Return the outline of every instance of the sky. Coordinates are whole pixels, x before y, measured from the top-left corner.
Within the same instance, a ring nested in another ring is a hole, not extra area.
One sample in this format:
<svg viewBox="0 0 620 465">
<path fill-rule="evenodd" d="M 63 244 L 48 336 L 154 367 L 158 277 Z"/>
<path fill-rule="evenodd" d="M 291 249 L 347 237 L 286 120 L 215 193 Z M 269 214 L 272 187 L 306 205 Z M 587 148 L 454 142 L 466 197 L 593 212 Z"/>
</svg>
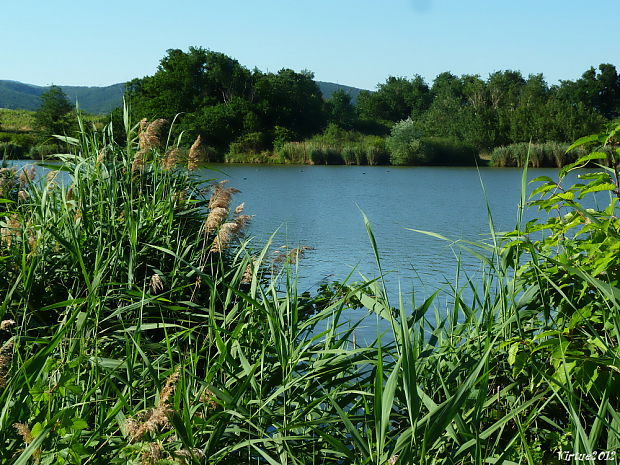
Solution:
<svg viewBox="0 0 620 465">
<path fill-rule="evenodd" d="M 153 74 L 169 48 L 187 50 L 191 45 L 225 53 L 247 67 L 273 72 L 285 68 L 313 71 L 316 79 L 372 90 L 390 76 L 409 77 L 419 74 L 430 84 L 437 74 L 448 70 L 456 75 L 477 74 L 484 78 L 494 71 L 510 69 L 521 71 L 525 76 L 541 72 L 550 84 L 579 78 L 584 71 L 601 63 L 612 63 L 620 70 L 619 0 L 285 0 L 173 0 L 110 0 L 94 2 L 59 0 L 23 0 L 3 2 L 0 26 L 0 78 L 40 85 L 68 85 L 105 86 Z"/>
</svg>

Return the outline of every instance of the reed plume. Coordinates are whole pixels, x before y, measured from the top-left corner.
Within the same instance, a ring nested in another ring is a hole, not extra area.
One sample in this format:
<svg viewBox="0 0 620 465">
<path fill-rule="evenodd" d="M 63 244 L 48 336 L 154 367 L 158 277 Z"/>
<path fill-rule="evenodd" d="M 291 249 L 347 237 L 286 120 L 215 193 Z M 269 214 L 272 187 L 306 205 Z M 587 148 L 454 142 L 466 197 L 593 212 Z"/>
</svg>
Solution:
<svg viewBox="0 0 620 465">
<path fill-rule="evenodd" d="M 141 119 L 140 124 L 138 137 L 139 141 L 139 149 L 135 154 L 132 166 L 132 173 L 141 170 L 145 164 L 145 156 L 148 151 L 152 149 L 157 149 L 161 147 L 160 134 L 163 129 L 168 123 L 168 121 L 164 119 L 158 119 L 148 124 L 147 119 Z"/>
<path fill-rule="evenodd" d="M 233 195 L 240 192 L 238 189 L 232 188 L 225 188 L 224 186 L 229 181 L 225 180 L 214 185 L 213 189 L 213 193 L 209 201 L 209 208 L 212 209 L 218 207 L 229 209 L 231 199 Z"/>
<path fill-rule="evenodd" d="M 162 164 L 162 168 L 167 171 L 173 169 L 178 162 L 179 156 L 179 150 L 176 146 L 167 151 L 163 159 Z"/>
<path fill-rule="evenodd" d="M 198 166 L 199 161 L 204 157 L 204 148 L 202 144 L 201 136 L 199 134 L 191 147 L 188 155 L 187 170 L 191 171 L 195 170 Z"/>
<path fill-rule="evenodd" d="M 125 425 L 128 436 L 132 442 L 138 441 L 143 438 L 146 433 L 154 433 L 160 428 L 164 428 L 169 426 L 168 416 L 172 410 L 168 404 L 168 400 L 173 393 L 177 382 L 180 376 L 180 372 L 178 368 L 173 374 L 168 377 L 164 386 L 160 392 L 160 397 L 157 407 L 150 409 L 145 417 L 145 420 L 141 423 L 136 420 L 131 418 L 126 421 Z"/>
<path fill-rule="evenodd" d="M 13 350 L 14 344 L 11 339 L 0 347 L 0 388 L 5 387 L 8 381 L 10 369 L 12 364 L 13 358 Z M 6 320 L 2 322 L 3 325 L 6 321 L 14 323 L 14 321 L 10 320 Z"/>
<path fill-rule="evenodd" d="M 211 209 L 207 217 L 205 224 L 205 231 L 208 233 L 212 232 L 218 229 L 222 224 L 228 215 L 228 209 L 220 207 L 216 207 Z"/>
<path fill-rule="evenodd" d="M 221 225 L 210 249 L 214 253 L 221 253 L 229 244 L 232 239 L 241 232 L 242 229 L 248 224 L 252 217 L 249 215 L 240 215 L 233 221 L 225 223 Z"/>
<path fill-rule="evenodd" d="M 149 284 L 150 289 L 153 294 L 156 294 L 160 292 L 164 289 L 164 285 L 162 280 L 159 274 L 156 273 L 151 276 L 150 281 L 150 286 Z"/>
<path fill-rule="evenodd" d="M 13 426 L 16 430 L 23 440 L 27 445 L 33 442 L 34 438 L 32 435 L 31 431 L 27 424 L 23 423 L 14 423 Z M 35 464 L 39 465 L 41 458 L 41 450 L 42 449 L 38 448 L 33 452 L 32 456 Z"/>
<path fill-rule="evenodd" d="M 12 244 L 14 239 L 21 235 L 20 229 L 21 227 L 17 213 L 13 213 L 4 227 L 0 228 L 0 242 L 5 244 L 9 248 Z"/>
</svg>

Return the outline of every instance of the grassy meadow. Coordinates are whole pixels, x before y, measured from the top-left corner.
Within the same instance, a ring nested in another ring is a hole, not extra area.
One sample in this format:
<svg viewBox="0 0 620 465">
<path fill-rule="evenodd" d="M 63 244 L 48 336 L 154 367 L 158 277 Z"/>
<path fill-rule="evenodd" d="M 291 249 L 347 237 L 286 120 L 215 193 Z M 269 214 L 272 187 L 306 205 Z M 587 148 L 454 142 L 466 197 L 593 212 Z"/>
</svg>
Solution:
<svg viewBox="0 0 620 465">
<path fill-rule="evenodd" d="M 78 138 L 63 137 L 69 148 L 47 175 L 2 168 L 0 178 L 0 462 L 10 464 L 369 464 L 557 464 L 584 458 L 579 463 L 614 463 L 620 448 L 620 328 L 618 171 L 601 166 L 579 185 L 567 186 L 556 180 L 541 179 L 530 204 L 525 197 L 525 172 L 521 207 L 557 212 L 526 224 L 516 217 L 515 230 L 502 236 L 494 231 L 491 218 L 489 243 L 463 244 L 463 250 L 480 258 L 481 278 L 465 277 L 466 287 L 453 287 L 449 306 L 432 297 L 424 301 L 390 302 L 382 279 L 334 284 L 313 295 L 297 291 L 294 252 L 276 264 L 269 261 L 269 243 L 256 248 L 242 235 L 253 206 L 234 205 L 235 186 L 197 179 L 192 172 L 206 151 L 199 138 L 187 153 L 179 151 L 159 120 L 130 127 L 125 113 L 126 143 L 119 145 L 111 127 L 82 130 Z M 386 321 L 391 330 L 366 347 L 355 344 L 356 322 L 344 321 L 342 313 L 355 308 L 361 320 Z M 616 130 L 578 141 L 577 147 L 602 146 L 617 157 Z M 594 193 L 608 197 L 608 207 L 587 211 L 578 201 Z M 563 168 L 559 179 L 569 170 L 607 158 L 608 153 L 589 153 Z M 368 225 L 369 241 L 381 270 L 380 250 Z"/>
</svg>

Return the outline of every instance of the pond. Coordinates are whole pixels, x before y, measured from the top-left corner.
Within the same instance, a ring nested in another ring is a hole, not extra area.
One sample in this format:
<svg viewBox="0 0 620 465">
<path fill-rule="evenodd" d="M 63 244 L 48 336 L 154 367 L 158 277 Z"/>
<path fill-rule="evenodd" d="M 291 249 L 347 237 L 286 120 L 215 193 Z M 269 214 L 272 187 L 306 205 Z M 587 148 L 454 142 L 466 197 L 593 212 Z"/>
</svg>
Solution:
<svg viewBox="0 0 620 465">
<path fill-rule="evenodd" d="M 308 247 L 298 265 L 299 292 L 316 290 L 321 283 L 344 280 L 350 275 L 349 281 L 359 281 L 363 275 L 372 279 L 380 275 L 364 222 L 364 214 L 368 217 L 376 240 L 392 303 L 396 303 L 399 291 L 409 303 L 414 292 L 418 305 L 438 288 L 448 289 L 454 284 L 457 270 L 457 255 L 461 254 L 461 269 L 473 276 L 480 270 L 480 262 L 449 242 L 413 230 L 421 230 L 436 233 L 455 241 L 490 241 L 488 206 L 496 232 L 512 230 L 516 225 L 521 186 L 522 169 L 505 168 L 436 167 L 251 165 L 225 165 L 213 164 L 196 172 L 203 179 L 229 180 L 229 185 L 242 191 L 234 197 L 236 203 L 246 202 L 245 213 L 254 215 L 248 231 L 254 248 L 259 249 L 274 233 L 272 250 L 283 255 L 288 248 Z M 530 169 L 527 176 L 530 180 L 540 176 L 557 177 L 558 169 Z M 544 215 L 531 207 L 524 215 L 528 219 Z M 536 186 L 528 184 L 529 192 Z"/>
</svg>

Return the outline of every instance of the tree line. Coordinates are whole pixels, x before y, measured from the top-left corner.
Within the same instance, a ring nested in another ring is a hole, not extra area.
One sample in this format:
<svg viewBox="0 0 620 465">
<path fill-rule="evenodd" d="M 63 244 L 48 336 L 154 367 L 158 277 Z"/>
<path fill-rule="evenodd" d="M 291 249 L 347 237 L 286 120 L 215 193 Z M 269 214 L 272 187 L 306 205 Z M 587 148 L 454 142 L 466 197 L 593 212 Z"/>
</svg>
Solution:
<svg viewBox="0 0 620 465">
<path fill-rule="evenodd" d="M 312 72 L 283 69 L 275 73 L 249 69 L 225 54 L 191 46 L 187 51 L 169 49 L 153 75 L 135 79 L 126 84 L 126 97 L 134 120 L 164 118 L 175 123 L 172 127 L 173 136 L 184 135 L 180 145 L 189 145 L 199 134 L 210 148 L 211 159 L 242 161 L 255 154 L 280 152 L 280 161 L 295 161 L 287 158 L 289 153 L 299 151 L 299 147 L 283 145 L 304 141 L 314 142 L 303 147 L 315 147 L 298 158 L 336 163 L 354 159 L 396 164 L 413 164 L 441 162 L 452 164 L 481 153 L 491 153 L 494 149 L 521 143 L 567 142 L 601 130 L 607 122 L 620 116 L 620 77 L 614 65 L 604 64 L 589 69 L 578 79 L 549 86 L 542 74 L 523 76 L 521 72 L 509 70 L 494 72 L 484 79 L 477 75 L 457 76 L 449 72 L 440 73 L 430 84 L 417 74 L 411 78 L 390 76 L 373 91 L 362 91 L 355 102 L 344 90 L 337 91 L 325 100 Z M 37 114 L 38 127 L 43 131 L 61 133 L 69 131 L 73 120 L 67 117 L 71 108 L 58 87 L 53 88 L 42 96 L 42 105 Z M 113 120 L 120 121 L 120 109 L 113 112 Z M 365 156 L 346 156 L 347 150 L 351 153 L 364 152 Z"/>
<path fill-rule="evenodd" d="M 332 134 L 344 131 L 386 136 L 401 122 L 406 121 L 410 132 L 419 139 L 440 138 L 483 152 L 489 152 L 495 147 L 522 142 L 570 141 L 601 129 L 606 122 L 620 115 L 620 78 L 614 64 L 601 64 L 597 69 L 591 68 L 575 81 L 562 81 L 556 85 L 549 85 L 541 73 L 525 77 L 518 71 L 497 71 L 485 79 L 477 75 L 456 76 L 449 72 L 440 73 L 429 85 L 419 74 L 412 78 L 390 77 L 373 92 L 363 90 L 355 103 L 345 91 L 337 91 L 329 99 L 324 100 L 311 72 L 283 69 L 274 74 L 244 67 L 236 60 L 222 53 L 192 47 L 187 51 L 169 50 L 154 74 L 128 83 L 126 96 L 135 117 L 178 119 L 177 130 L 201 137 L 220 152 L 227 152 L 232 146 L 249 152 L 272 150 L 287 141 L 301 141 L 325 132 L 330 125 Z M 334 125 L 342 131 L 333 131 Z"/>
</svg>

